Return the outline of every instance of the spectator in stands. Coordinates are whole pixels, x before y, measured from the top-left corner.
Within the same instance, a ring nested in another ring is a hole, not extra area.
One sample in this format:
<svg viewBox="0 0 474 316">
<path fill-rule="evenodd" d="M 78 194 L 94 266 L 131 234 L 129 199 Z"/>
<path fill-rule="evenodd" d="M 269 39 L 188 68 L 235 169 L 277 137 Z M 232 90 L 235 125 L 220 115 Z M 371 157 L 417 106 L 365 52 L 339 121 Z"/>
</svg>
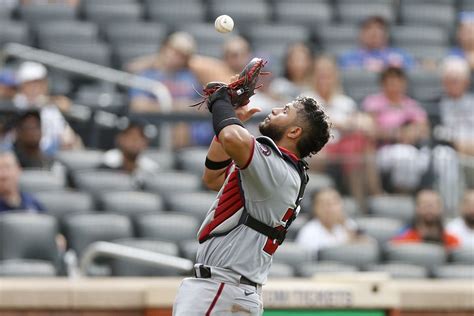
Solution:
<svg viewBox="0 0 474 316">
<path fill-rule="evenodd" d="M 189 34 L 182 32 L 178 32 L 170 35 L 165 41 L 159 53 L 159 62 L 138 74 L 141 76 L 162 82 L 170 91 L 173 101 L 173 110 L 182 109 L 200 97 L 196 91 L 200 86 L 196 77 L 189 68 L 189 63 L 190 57 L 195 53 L 196 45 L 194 38 Z M 155 112 L 160 111 L 160 105 L 154 95 L 149 92 L 137 89 L 130 90 L 131 109 L 136 112 Z"/>
<path fill-rule="evenodd" d="M 244 38 L 240 36 L 235 36 L 230 38 L 224 43 L 223 50 L 223 60 L 233 74 L 239 74 L 246 65 L 252 58 L 251 52 L 251 48 L 249 42 Z"/>
<path fill-rule="evenodd" d="M 416 139 L 427 138 L 429 129 L 428 128 L 427 115 L 423 108 L 414 100 L 407 96 L 407 80 L 405 72 L 401 69 L 396 67 L 389 67 L 381 73 L 380 78 L 381 92 L 367 97 L 363 101 L 362 106 L 363 110 L 370 114 L 373 118 L 376 124 L 376 133 L 378 140 L 382 143 L 389 143 L 398 142 L 399 131 L 402 126 L 408 122 L 413 125 L 413 132 Z"/>
<path fill-rule="evenodd" d="M 457 38 L 459 46 L 451 49 L 449 56 L 459 57 L 466 60 L 472 72 L 474 72 L 474 12 L 461 12 L 459 18 L 460 25 L 459 23 L 457 34 Z"/>
<path fill-rule="evenodd" d="M 14 72 L 6 69 L 2 69 L 4 70 L 0 70 L 0 101 L 6 100 L 7 101 L 13 100 L 14 97 L 16 93 L 17 85 L 17 84 Z"/>
<path fill-rule="evenodd" d="M 42 136 L 40 111 L 35 110 L 30 110 L 20 114 L 15 127 L 15 140 L 13 148 L 19 163 L 22 168 L 33 168 L 50 169 L 53 163 L 52 158 L 45 156 L 40 147 L 40 143 Z"/>
<path fill-rule="evenodd" d="M 456 218 L 449 222 L 447 226 L 447 231 L 452 234 L 458 237 L 460 241 L 462 247 L 474 249 L 474 190 L 467 190 L 464 195 L 461 206 L 461 212 L 460 216 Z"/>
<path fill-rule="evenodd" d="M 388 46 L 388 26 L 386 21 L 382 17 L 376 16 L 368 18 L 362 22 L 359 35 L 359 48 L 348 52 L 342 55 L 339 60 L 340 66 L 344 69 L 364 69 L 370 71 L 379 72 L 388 66 L 405 68 L 409 68 L 413 66 L 414 62 L 411 56 L 402 50 Z"/>
<path fill-rule="evenodd" d="M 358 238 L 357 228 L 355 222 L 345 217 L 342 198 L 336 190 L 330 188 L 322 190 L 316 194 L 313 199 L 313 218 L 301 228 L 297 236 L 296 241 L 301 246 L 311 250 L 316 255 L 319 250 L 324 248 L 338 246 Z"/>
<path fill-rule="evenodd" d="M 21 171 L 20 167 L 13 152 L 8 151 L 0 152 L 0 212 L 20 210 L 30 212 L 42 212 L 45 210 L 38 201 L 31 195 L 25 192 L 20 191 L 19 184 L 19 179 Z"/>
<path fill-rule="evenodd" d="M 279 99 L 285 102 L 290 100 L 300 95 L 302 92 L 311 88 L 313 56 L 312 52 L 308 45 L 304 43 L 296 43 L 288 47 L 283 63 L 283 76 L 276 78 L 273 80 L 269 89 L 272 94 Z"/>
<path fill-rule="evenodd" d="M 456 151 L 464 156 L 466 160 L 474 158 L 474 94 L 469 93 L 470 75 L 468 63 L 458 57 L 449 57 L 443 62 L 442 69 L 442 74 L 444 95 L 439 104 L 439 114 L 440 124 L 434 130 L 434 135 L 438 140 L 449 143 Z M 466 177 L 467 184 L 470 188 L 474 188 L 474 168 L 469 168 L 469 164 L 466 164 L 464 172 Z"/>
<path fill-rule="evenodd" d="M 51 156 L 61 149 L 68 149 L 81 147 L 81 141 L 68 124 L 61 112 L 67 112 L 70 105 L 69 99 L 63 96 L 51 96 L 49 93 L 47 73 L 47 69 L 41 64 L 33 62 L 23 62 L 20 66 L 17 72 L 17 79 L 19 83 L 19 89 L 14 99 L 14 103 L 17 108 L 22 110 L 29 109 L 39 109 L 41 117 L 42 127 L 42 131 L 41 148 L 45 154 Z"/>
<path fill-rule="evenodd" d="M 331 169 L 336 169 L 341 176 L 334 177 L 348 182 L 343 184 L 348 186 L 350 192 L 363 207 L 366 188 L 372 194 L 378 194 L 381 190 L 375 166 L 372 158 L 375 153 L 373 138 L 374 127 L 373 120 L 367 114 L 359 112 L 355 101 L 343 93 L 340 83 L 338 67 L 334 58 L 323 54 L 315 59 L 313 77 L 313 89 L 302 94 L 314 97 L 320 103 L 324 105 L 333 125 L 333 138 L 322 153 L 311 160 L 312 167 L 319 168 L 318 164 L 330 164 Z"/>
<path fill-rule="evenodd" d="M 129 120 L 116 137 L 116 148 L 108 151 L 104 154 L 103 159 L 102 168 L 111 169 L 122 171 L 132 175 L 136 181 L 137 187 L 142 184 L 146 177 L 154 177 L 159 169 L 158 163 L 142 155 L 148 147 L 149 141 L 146 135 L 146 127 L 145 123 L 139 120 Z"/>
<path fill-rule="evenodd" d="M 413 225 L 402 232 L 392 240 L 395 243 L 418 243 L 423 242 L 434 243 L 442 245 L 447 249 L 451 250 L 459 246 L 460 242 L 458 238 L 445 230 L 443 222 L 443 203 L 441 197 L 438 192 L 431 190 L 422 190 L 417 194 L 416 199 L 415 219 Z"/>
</svg>

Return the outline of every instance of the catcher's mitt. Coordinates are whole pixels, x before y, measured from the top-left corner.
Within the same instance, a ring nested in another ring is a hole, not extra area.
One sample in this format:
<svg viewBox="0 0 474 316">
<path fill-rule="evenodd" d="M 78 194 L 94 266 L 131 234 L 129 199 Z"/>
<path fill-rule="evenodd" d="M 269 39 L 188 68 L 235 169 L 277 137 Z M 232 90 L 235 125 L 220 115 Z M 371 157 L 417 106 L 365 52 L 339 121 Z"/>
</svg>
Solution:
<svg viewBox="0 0 474 316">
<path fill-rule="evenodd" d="M 209 107 L 213 100 L 212 95 L 218 90 L 222 88 L 227 90 L 233 107 L 236 108 L 243 106 L 249 103 L 249 98 L 255 94 L 255 89 L 261 88 L 261 85 L 257 86 L 257 82 L 260 75 L 265 75 L 269 72 L 262 72 L 262 68 L 266 65 L 266 61 L 260 58 L 253 58 L 245 67 L 240 74 L 238 79 L 228 84 L 220 82 L 210 82 L 203 88 L 203 100 L 190 106 L 200 106 L 206 102 Z"/>
</svg>

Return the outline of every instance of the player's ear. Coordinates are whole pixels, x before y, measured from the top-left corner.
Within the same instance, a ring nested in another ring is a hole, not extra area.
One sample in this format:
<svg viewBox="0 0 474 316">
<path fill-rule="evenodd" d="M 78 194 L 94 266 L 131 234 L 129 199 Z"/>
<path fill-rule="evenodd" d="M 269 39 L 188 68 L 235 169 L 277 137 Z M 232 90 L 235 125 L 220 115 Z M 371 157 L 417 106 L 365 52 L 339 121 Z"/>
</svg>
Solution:
<svg viewBox="0 0 474 316">
<path fill-rule="evenodd" d="M 303 130 L 301 127 L 297 126 L 292 126 L 288 131 L 287 136 L 291 139 L 295 139 L 299 138 L 302 134 Z"/>
</svg>

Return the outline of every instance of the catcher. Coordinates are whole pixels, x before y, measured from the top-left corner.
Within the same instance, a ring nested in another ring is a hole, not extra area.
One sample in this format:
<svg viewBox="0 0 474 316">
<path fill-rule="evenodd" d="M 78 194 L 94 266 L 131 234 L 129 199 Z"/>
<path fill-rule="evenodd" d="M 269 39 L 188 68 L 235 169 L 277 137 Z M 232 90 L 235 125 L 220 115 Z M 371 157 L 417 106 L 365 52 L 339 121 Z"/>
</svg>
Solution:
<svg viewBox="0 0 474 316">
<path fill-rule="evenodd" d="M 206 104 L 211 114 L 215 137 L 210 146 L 206 160 L 203 178 L 205 185 L 219 192 L 198 232 L 199 244 L 195 268 L 195 277 L 183 279 L 173 307 L 173 315 L 261 315 L 263 311 L 261 292 L 271 266 L 272 256 L 285 238 L 286 231 L 299 212 L 299 205 L 307 182 L 306 165 L 302 158 L 318 152 L 328 142 L 330 125 L 324 112 L 313 98 L 300 97 L 282 107 L 275 107 L 259 126 L 262 137 L 253 137 L 242 124 L 261 109 L 249 109 L 246 105 L 254 92 L 259 74 L 264 64 L 263 60 L 256 58 L 247 65 L 237 80 L 227 85 L 222 83 L 209 83 L 204 90 Z"/>
</svg>

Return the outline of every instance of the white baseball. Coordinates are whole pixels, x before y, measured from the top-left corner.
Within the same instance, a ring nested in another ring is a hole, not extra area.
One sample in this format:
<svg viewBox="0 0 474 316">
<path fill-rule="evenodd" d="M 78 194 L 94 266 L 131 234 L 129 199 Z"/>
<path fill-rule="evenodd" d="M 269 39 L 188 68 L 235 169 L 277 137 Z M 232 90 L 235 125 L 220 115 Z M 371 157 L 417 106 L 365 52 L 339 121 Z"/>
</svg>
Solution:
<svg viewBox="0 0 474 316">
<path fill-rule="evenodd" d="M 218 32 L 222 33 L 226 33 L 232 31 L 234 26 L 234 22 L 232 18 L 230 16 L 226 15 L 222 15 L 218 17 L 217 17 L 215 21 L 215 28 Z"/>
</svg>

